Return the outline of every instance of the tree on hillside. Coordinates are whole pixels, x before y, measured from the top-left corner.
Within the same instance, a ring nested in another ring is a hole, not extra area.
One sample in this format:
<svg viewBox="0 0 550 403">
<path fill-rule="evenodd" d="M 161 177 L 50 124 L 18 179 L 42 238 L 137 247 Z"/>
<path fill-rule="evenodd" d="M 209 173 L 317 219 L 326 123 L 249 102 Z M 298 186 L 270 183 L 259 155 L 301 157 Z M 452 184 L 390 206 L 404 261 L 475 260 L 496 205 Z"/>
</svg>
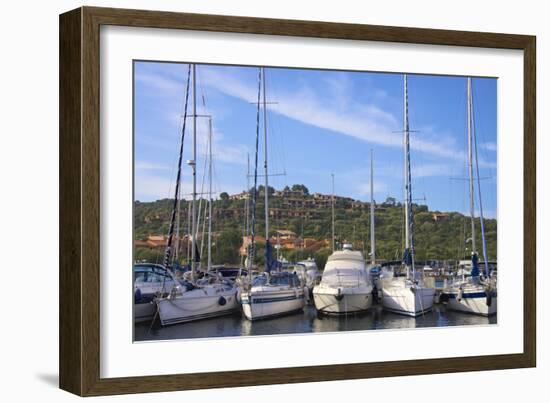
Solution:
<svg viewBox="0 0 550 403">
<path fill-rule="evenodd" d="M 242 243 L 242 240 L 240 231 L 236 229 L 229 229 L 222 232 L 216 240 L 213 246 L 213 251 L 212 260 L 214 264 L 238 264 L 240 259 L 238 251 Z"/>
<path fill-rule="evenodd" d="M 297 192 L 301 192 L 305 195 L 309 195 L 309 191 L 307 187 L 305 185 L 301 184 L 294 184 L 292 187 L 292 191 Z"/>
</svg>

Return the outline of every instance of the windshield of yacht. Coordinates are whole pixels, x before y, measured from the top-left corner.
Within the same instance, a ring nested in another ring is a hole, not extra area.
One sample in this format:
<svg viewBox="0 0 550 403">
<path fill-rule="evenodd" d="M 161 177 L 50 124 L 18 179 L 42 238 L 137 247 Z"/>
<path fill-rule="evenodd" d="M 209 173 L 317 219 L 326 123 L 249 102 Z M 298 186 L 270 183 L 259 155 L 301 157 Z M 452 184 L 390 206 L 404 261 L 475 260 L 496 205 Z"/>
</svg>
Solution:
<svg viewBox="0 0 550 403">
<path fill-rule="evenodd" d="M 366 272 L 364 268 L 358 267 L 335 267 L 333 266 L 326 269 L 323 273 L 321 283 L 328 284 L 351 285 L 365 284 L 368 283 L 368 277 Z"/>
<path fill-rule="evenodd" d="M 288 286 L 295 287 L 301 285 L 298 277 L 295 273 L 281 272 L 279 273 L 273 273 L 268 277 L 267 275 L 263 274 L 255 278 L 252 283 L 253 286 L 273 285 L 278 286 Z"/>
</svg>

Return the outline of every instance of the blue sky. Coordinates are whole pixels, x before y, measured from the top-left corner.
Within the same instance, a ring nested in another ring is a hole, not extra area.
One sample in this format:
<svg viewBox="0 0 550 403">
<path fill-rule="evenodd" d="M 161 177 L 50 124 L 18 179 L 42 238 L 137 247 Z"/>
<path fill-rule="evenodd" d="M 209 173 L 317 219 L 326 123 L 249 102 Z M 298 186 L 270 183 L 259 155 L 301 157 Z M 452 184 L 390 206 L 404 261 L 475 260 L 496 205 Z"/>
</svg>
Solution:
<svg viewBox="0 0 550 403">
<path fill-rule="evenodd" d="M 268 106 L 268 146 L 270 173 L 287 175 L 270 177 L 270 185 L 279 188 L 301 182 L 313 192 L 331 193 L 331 173 L 335 173 L 336 193 L 362 200 L 370 199 L 369 150 L 374 149 L 375 169 L 374 189 L 377 202 L 392 196 L 399 200 L 403 199 L 403 153 L 402 149 L 403 107 L 403 78 L 400 74 L 271 68 L 266 68 L 267 100 L 277 103 Z M 466 99 L 466 77 L 409 75 L 409 116 L 411 131 L 411 158 L 413 182 L 413 198 L 435 210 L 467 212 Z M 173 196 L 179 140 L 182 122 L 188 64 L 135 62 L 135 200 L 149 201 Z M 256 125 L 256 106 L 251 103 L 257 99 L 258 67 L 197 65 L 197 113 L 211 115 L 213 120 L 214 191 L 235 193 L 246 189 L 247 153 L 253 162 Z M 496 217 L 496 155 L 497 117 L 496 112 L 497 80 L 493 78 L 473 78 L 475 120 L 485 216 Z M 207 120 L 198 118 L 198 188 L 201 189 L 207 142 Z M 189 194 L 191 187 L 190 167 L 184 165 L 183 180 L 184 193 Z M 184 146 L 184 160 L 191 159 L 192 137 L 189 129 Z M 260 145 L 259 170 L 263 168 L 263 141 Z"/>
</svg>

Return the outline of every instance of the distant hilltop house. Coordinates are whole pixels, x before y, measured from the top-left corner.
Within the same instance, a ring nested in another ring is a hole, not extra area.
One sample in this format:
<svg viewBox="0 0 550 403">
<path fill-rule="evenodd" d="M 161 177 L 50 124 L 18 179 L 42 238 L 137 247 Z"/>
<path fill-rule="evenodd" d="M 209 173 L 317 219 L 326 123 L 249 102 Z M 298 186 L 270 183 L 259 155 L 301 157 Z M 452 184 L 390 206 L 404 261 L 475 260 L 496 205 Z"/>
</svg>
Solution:
<svg viewBox="0 0 550 403">
<path fill-rule="evenodd" d="M 433 213 L 432 216 L 434 221 L 437 222 L 446 221 L 450 219 L 450 215 L 446 213 Z"/>
<path fill-rule="evenodd" d="M 229 199 L 232 200 L 245 200 L 249 198 L 250 194 L 249 192 L 243 191 L 243 192 L 231 195 L 229 195 Z"/>
</svg>

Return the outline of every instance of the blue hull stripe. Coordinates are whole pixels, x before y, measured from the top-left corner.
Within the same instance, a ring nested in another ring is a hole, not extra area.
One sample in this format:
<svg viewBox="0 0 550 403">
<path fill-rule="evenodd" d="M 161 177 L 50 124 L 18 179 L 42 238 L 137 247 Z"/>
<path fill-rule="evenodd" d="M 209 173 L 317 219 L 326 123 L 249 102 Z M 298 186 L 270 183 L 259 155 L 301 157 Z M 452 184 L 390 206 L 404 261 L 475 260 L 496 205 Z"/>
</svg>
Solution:
<svg viewBox="0 0 550 403">
<path fill-rule="evenodd" d="M 267 303 L 285 301 L 289 301 L 297 299 L 303 299 L 304 297 L 303 295 L 298 297 L 294 296 L 285 297 L 273 298 L 253 298 L 252 303 L 255 304 Z M 247 298 L 243 298 L 242 301 L 243 304 L 250 304 L 249 299 Z"/>
<path fill-rule="evenodd" d="M 477 292 L 473 293 L 465 293 L 462 295 L 462 299 L 479 298 L 486 298 L 487 296 L 485 292 Z M 451 293 L 447 294 L 449 298 L 457 298 L 457 294 Z"/>
<path fill-rule="evenodd" d="M 221 316 L 236 312 L 238 311 L 238 308 L 233 308 L 225 310 L 213 312 L 211 313 L 195 315 L 182 318 L 176 318 L 161 320 L 161 325 L 168 325 L 172 324 L 188 322 L 197 320 L 210 318 L 218 316 Z"/>
</svg>

